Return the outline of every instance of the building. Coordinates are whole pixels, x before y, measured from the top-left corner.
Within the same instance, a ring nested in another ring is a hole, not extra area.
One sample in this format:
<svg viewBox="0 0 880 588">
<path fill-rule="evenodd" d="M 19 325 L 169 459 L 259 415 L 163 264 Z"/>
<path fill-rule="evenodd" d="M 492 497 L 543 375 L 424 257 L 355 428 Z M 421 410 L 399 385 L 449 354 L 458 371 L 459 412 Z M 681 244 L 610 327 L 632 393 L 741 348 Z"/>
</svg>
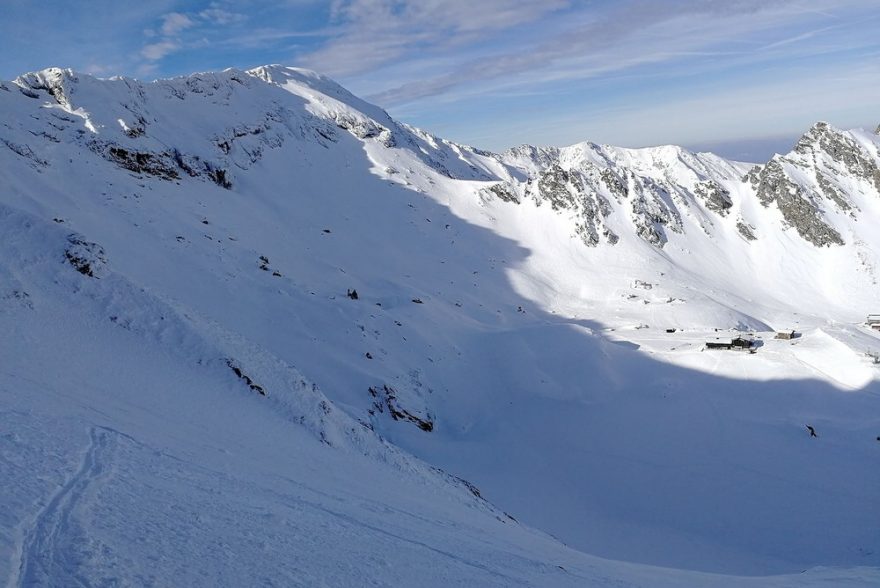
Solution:
<svg viewBox="0 0 880 588">
<path fill-rule="evenodd" d="M 880 314 L 867 314 L 866 324 L 871 328 L 876 330 L 880 330 Z"/>
<path fill-rule="evenodd" d="M 706 348 L 709 349 L 740 350 L 750 350 L 752 347 L 754 342 L 750 339 L 745 338 L 740 336 L 733 339 L 728 343 L 722 342 L 706 342 Z"/>
<path fill-rule="evenodd" d="M 781 331 L 776 333 L 775 338 L 777 339 L 788 340 L 793 339 L 798 337 L 798 333 L 792 330 L 793 331 Z"/>
</svg>

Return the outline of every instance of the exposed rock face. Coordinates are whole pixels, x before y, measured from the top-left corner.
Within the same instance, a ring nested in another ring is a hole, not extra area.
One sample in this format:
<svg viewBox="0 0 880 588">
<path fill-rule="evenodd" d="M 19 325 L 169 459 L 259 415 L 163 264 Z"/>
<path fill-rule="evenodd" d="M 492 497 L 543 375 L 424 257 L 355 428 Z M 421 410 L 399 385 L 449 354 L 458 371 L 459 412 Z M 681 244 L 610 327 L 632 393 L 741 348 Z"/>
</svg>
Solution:
<svg viewBox="0 0 880 588">
<path fill-rule="evenodd" d="M 822 194 L 829 200 L 833 201 L 841 210 L 848 211 L 852 209 L 852 206 L 842 192 L 837 189 L 825 173 L 817 170 L 816 173 L 816 180 Z"/>
<path fill-rule="evenodd" d="M 533 195 L 538 203 L 547 202 L 561 214 L 574 212 L 575 232 L 586 245 L 595 246 L 603 240 L 612 245 L 628 232 L 661 249 L 674 235 L 697 229 L 711 237 L 719 231 L 735 230 L 748 242 L 759 240 L 759 232 L 739 214 L 741 207 L 753 198 L 765 208 L 776 206 L 783 216 L 783 229 L 792 226 L 800 237 L 817 247 L 844 245 L 842 215 L 857 219 L 863 196 L 880 198 L 880 161 L 875 148 L 858 135 L 819 122 L 802 137 L 792 152 L 749 170 L 743 164 L 727 161 L 707 153 L 691 153 L 673 146 L 639 149 L 627 149 L 583 143 L 563 148 L 520 146 L 498 155 L 498 160 L 517 171 L 507 181 L 512 193 L 523 194 L 518 185 L 520 176 L 531 178 L 524 193 Z"/>
<path fill-rule="evenodd" d="M 820 122 L 815 125 L 800 139 L 795 148 L 795 152 L 804 155 L 812 155 L 814 159 L 825 155 L 833 162 L 840 163 L 849 174 L 857 178 L 863 179 L 873 184 L 876 189 L 880 194 L 880 169 L 875 159 L 869 154 L 851 137 L 834 129 L 828 123 Z"/>
<path fill-rule="evenodd" d="M 727 216 L 732 205 L 729 191 L 713 180 L 705 180 L 697 183 L 694 190 L 695 194 L 705 203 L 708 209 L 722 216 Z"/>
<path fill-rule="evenodd" d="M 390 131 L 384 127 L 369 119 L 363 118 L 357 118 L 347 113 L 333 113 L 336 124 L 341 128 L 350 132 L 355 136 L 360 139 L 372 138 L 379 137 L 383 132 L 390 133 Z"/>
<path fill-rule="evenodd" d="M 102 274 L 107 262 L 106 255 L 102 247 L 95 243 L 87 241 L 77 234 L 70 234 L 67 239 L 68 243 L 64 253 L 66 261 L 77 271 L 85 276 L 92 278 L 99 278 Z"/>
<path fill-rule="evenodd" d="M 603 169 L 600 173 L 600 177 L 609 190 L 616 198 L 619 201 L 626 198 L 629 194 L 627 187 L 626 182 L 610 169 Z"/>
<path fill-rule="evenodd" d="M 396 421 L 406 421 L 414 424 L 423 431 L 428 432 L 433 431 L 434 426 L 434 422 L 430 414 L 427 414 L 423 417 L 414 414 L 402 406 L 395 389 L 387 385 L 383 384 L 381 388 L 377 387 L 370 387 L 368 391 L 371 396 L 374 400 L 372 408 L 368 411 L 371 416 L 375 416 L 377 412 L 383 414 L 386 410 L 391 418 Z"/>
<path fill-rule="evenodd" d="M 617 244 L 627 231 L 658 248 L 663 248 L 673 234 L 684 234 L 686 214 L 705 231 L 709 232 L 713 224 L 695 204 L 702 201 L 712 213 L 723 218 L 734 204 L 723 182 L 737 182 L 744 170 L 710 155 L 690 154 L 675 147 L 667 147 L 633 150 L 584 143 L 561 149 L 524 146 L 510 150 L 499 156 L 500 161 L 516 169 L 530 179 L 526 184 L 525 193 L 532 196 L 538 205 L 548 201 L 552 208 L 562 214 L 573 214 L 576 236 L 590 247 L 602 243 Z M 517 188 L 516 176 L 507 182 Z M 722 168 L 717 181 L 711 174 Z"/>
<path fill-rule="evenodd" d="M 741 236 L 748 241 L 753 241 L 757 239 L 757 237 L 755 234 L 755 228 L 740 218 L 737 221 L 736 227 Z"/>
<path fill-rule="evenodd" d="M 765 207 L 769 207 L 772 203 L 776 204 L 786 223 L 795 228 L 800 236 L 816 246 L 837 245 L 844 244 L 843 238 L 837 231 L 824 221 L 819 207 L 813 198 L 798 184 L 789 179 L 782 165 L 781 158 L 776 157 L 763 167 L 757 166 L 750 171 L 744 179 L 751 184 L 760 203 Z"/>
<path fill-rule="evenodd" d="M 603 236 L 608 244 L 615 244 L 620 239 L 612 230 L 605 225 L 605 220 L 612 212 L 607 198 L 597 190 L 595 168 L 585 168 L 585 171 L 576 171 L 564 169 L 556 163 L 538 175 L 537 181 L 532 184 L 531 193 L 537 205 L 548 202 L 555 211 L 572 211 L 575 217 L 575 233 L 585 245 L 592 247 L 597 246 Z"/>
<path fill-rule="evenodd" d="M 29 73 L 19 77 L 14 81 L 20 88 L 23 94 L 33 98 L 39 98 L 39 91 L 45 91 L 61 106 L 70 106 L 71 83 L 75 84 L 77 79 L 72 70 L 65 70 L 58 68 L 50 68 L 39 72 Z"/>
<path fill-rule="evenodd" d="M 157 154 L 146 152 L 131 151 L 122 147 L 110 145 L 104 150 L 99 148 L 107 159 L 124 168 L 134 172 L 157 176 L 168 180 L 180 178 L 172 156 L 166 153 Z"/>
<path fill-rule="evenodd" d="M 651 182 L 647 182 L 643 184 L 635 184 L 636 188 L 632 203 L 633 220 L 636 225 L 636 234 L 650 244 L 662 247 L 668 242 L 664 226 L 668 226 L 679 232 L 681 220 L 675 210 L 669 207 L 663 199 L 658 197 L 660 188 Z"/>
<path fill-rule="evenodd" d="M 536 199 L 537 203 L 548 202 L 554 210 L 565 210 L 573 208 L 576 202 L 576 196 L 583 192 L 578 178 L 573 178 L 569 172 L 561 168 L 558 164 L 555 164 L 540 175 L 537 182 L 537 190 Z"/>
<path fill-rule="evenodd" d="M 519 198 L 513 190 L 512 186 L 506 183 L 500 183 L 491 186 L 481 191 L 482 195 L 489 198 L 497 198 L 505 202 L 519 204 L 520 202 Z"/>
</svg>

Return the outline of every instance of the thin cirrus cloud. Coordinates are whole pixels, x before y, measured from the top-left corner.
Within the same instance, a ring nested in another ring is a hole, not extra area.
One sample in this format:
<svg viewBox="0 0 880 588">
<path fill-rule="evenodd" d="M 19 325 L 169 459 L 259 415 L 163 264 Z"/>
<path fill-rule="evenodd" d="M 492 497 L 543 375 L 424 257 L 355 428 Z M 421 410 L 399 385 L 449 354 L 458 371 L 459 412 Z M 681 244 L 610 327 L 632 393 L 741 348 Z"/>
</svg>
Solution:
<svg viewBox="0 0 880 588">
<path fill-rule="evenodd" d="M 338 25 L 337 32 L 321 48 L 302 56 L 308 65 L 331 74 L 343 76 L 379 67 L 400 59 L 408 60 L 421 51 L 434 52 L 465 47 L 481 42 L 486 36 L 537 20 L 572 6 L 568 0 L 545 0 L 541 2 L 522 2 L 518 0 L 484 0 L 477 4 L 469 0 L 432 0 L 412 1 L 390 0 L 336 0 L 331 8 L 331 21 Z"/>
<path fill-rule="evenodd" d="M 622 2 L 604 10 L 576 8 L 572 3 L 541 3 L 542 14 L 528 14 L 521 22 L 511 18 L 498 19 L 494 13 L 485 17 L 487 26 L 480 27 L 482 40 L 496 23 L 496 33 L 524 23 L 531 23 L 539 16 L 550 17 L 535 26 L 549 30 L 527 31 L 525 40 L 518 30 L 512 38 L 500 35 L 493 50 L 487 52 L 467 46 L 456 47 L 467 35 L 455 26 L 458 21 L 447 18 L 448 32 L 429 10 L 389 12 L 387 6 L 401 3 L 376 0 L 358 0 L 347 5 L 383 5 L 382 18 L 371 20 L 364 9 L 344 12 L 348 19 L 346 29 L 317 51 L 305 56 L 305 62 L 320 70 L 344 76 L 387 67 L 392 75 L 397 68 L 392 62 L 399 59 L 411 62 L 429 61 L 433 53 L 451 51 L 456 53 L 456 59 L 443 68 L 418 68 L 419 76 L 371 93 L 371 98 L 385 105 L 394 106 L 445 93 L 465 84 L 491 82 L 498 79 L 518 81 L 551 77 L 565 70 L 568 77 L 587 77 L 603 72 L 629 68 L 638 63 L 670 61 L 677 53 L 698 51 L 728 43 L 726 50 L 737 50 L 737 40 L 754 32 L 771 30 L 801 15 L 815 13 L 818 7 L 805 8 L 801 2 L 742 0 L 687 2 Z M 481 22 L 478 15 L 462 10 L 472 22 Z M 499 5 L 514 5 L 514 1 L 498 0 Z M 831 3 L 812 2 L 820 7 Z"/>
<path fill-rule="evenodd" d="M 637 1 L 558 5 L 524 26 L 512 20 L 474 42 L 453 30 L 437 43 L 424 43 L 429 33 L 417 26 L 423 21 L 401 14 L 387 15 L 381 24 L 356 17 L 321 49 L 305 57 L 307 62 L 322 69 L 340 72 L 354 90 L 391 109 L 392 113 L 462 141 L 496 149 L 520 142 L 572 142 L 586 138 L 636 146 L 676 141 L 694 144 L 713 142 L 723 151 L 723 141 L 778 135 L 791 137 L 816 120 L 827 118 L 842 126 L 860 126 L 880 114 L 871 110 L 877 86 L 872 77 L 859 75 L 852 84 L 838 78 L 870 61 L 879 44 L 874 31 L 880 23 L 873 2 L 858 0 L 806 0 L 769 3 L 752 0 L 687 2 L 670 0 L 666 2 Z M 387 41 L 381 31 L 410 31 Z M 812 92 L 813 85 L 826 83 L 822 92 Z M 786 87 L 801 89 L 801 93 L 780 91 Z M 718 103 L 725 106 L 723 117 L 719 117 Z"/>
</svg>

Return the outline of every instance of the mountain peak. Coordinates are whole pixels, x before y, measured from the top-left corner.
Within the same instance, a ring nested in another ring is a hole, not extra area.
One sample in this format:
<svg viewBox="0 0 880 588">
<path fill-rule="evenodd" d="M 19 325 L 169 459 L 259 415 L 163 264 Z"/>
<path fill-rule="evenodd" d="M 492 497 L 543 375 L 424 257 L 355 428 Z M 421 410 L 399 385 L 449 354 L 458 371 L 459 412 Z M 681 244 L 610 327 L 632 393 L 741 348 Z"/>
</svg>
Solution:
<svg viewBox="0 0 880 588">
<path fill-rule="evenodd" d="M 33 92 L 46 91 L 60 104 L 69 107 L 71 88 L 78 80 L 78 74 L 69 68 L 50 67 L 39 71 L 25 73 L 15 79 L 13 83 L 19 86 L 26 95 L 33 97 Z"/>
</svg>

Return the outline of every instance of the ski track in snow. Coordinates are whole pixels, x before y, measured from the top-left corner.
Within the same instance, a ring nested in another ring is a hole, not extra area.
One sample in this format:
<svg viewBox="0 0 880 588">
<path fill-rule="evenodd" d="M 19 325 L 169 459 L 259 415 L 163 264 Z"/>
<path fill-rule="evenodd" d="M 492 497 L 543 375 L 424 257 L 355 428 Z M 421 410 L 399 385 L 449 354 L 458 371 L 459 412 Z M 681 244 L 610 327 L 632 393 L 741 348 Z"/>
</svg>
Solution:
<svg viewBox="0 0 880 588">
<path fill-rule="evenodd" d="M 114 449 L 116 433 L 109 429 L 94 427 L 89 430 L 89 443 L 79 469 L 55 494 L 35 518 L 23 542 L 17 577 L 12 579 L 10 586 L 56 585 L 61 586 L 90 586 L 89 580 L 77 574 L 77 562 L 69 544 L 76 540 L 75 523 L 75 510 L 89 488 L 98 482 L 106 473 Z"/>
</svg>

